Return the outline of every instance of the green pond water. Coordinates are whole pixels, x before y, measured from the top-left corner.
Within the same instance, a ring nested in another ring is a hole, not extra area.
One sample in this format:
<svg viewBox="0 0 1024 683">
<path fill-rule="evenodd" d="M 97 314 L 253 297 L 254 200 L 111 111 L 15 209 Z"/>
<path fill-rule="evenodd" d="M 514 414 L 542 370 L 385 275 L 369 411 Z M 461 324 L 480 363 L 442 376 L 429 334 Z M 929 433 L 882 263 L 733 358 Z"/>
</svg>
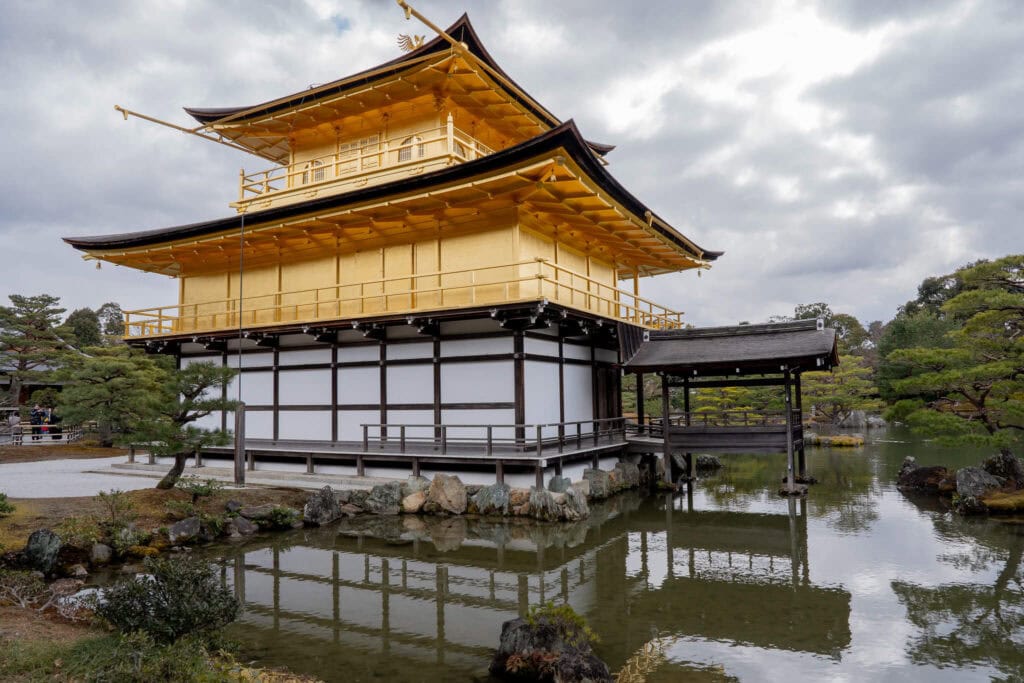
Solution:
<svg viewBox="0 0 1024 683">
<path fill-rule="evenodd" d="M 665 656 L 647 681 L 766 680 L 1020 680 L 1024 675 L 1024 593 L 1021 586 L 1024 527 L 1012 520 L 961 519 L 931 500 L 910 498 L 895 490 L 894 477 L 905 455 L 915 455 L 921 464 L 975 465 L 984 453 L 938 448 L 897 429 L 870 432 L 867 446 L 853 450 L 811 449 L 808 470 L 819 480 L 805 500 L 787 500 L 776 495 L 785 464 L 783 455 L 726 455 L 724 471 L 698 481 L 689 493 L 644 497 L 634 492 L 593 507 L 591 518 L 577 524 L 547 525 L 422 518 L 358 519 L 331 527 L 277 535 L 217 553 L 223 577 L 244 602 L 245 612 L 230 634 L 243 646 L 244 658 L 334 681 L 486 681 L 486 668 L 503 622 L 544 601 L 569 602 L 602 638 L 596 649 L 614 671 L 652 640 Z"/>
</svg>

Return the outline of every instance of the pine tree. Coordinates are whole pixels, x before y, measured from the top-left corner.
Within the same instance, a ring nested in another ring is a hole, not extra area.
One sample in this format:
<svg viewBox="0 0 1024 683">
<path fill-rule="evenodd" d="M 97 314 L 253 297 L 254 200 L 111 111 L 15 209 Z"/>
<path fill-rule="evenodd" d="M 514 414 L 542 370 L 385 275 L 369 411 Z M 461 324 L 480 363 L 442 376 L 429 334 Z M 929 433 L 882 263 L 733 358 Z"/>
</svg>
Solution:
<svg viewBox="0 0 1024 683">
<path fill-rule="evenodd" d="M 6 367 L 10 382 L 8 401 L 13 404 L 19 404 L 23 385 L 43 381 L 49 372 L 61 364 L 67 345 L 61 336 L 67 332 L 59 326 L 64 309 L 59 307 L 59 297 L 43 294 L 34 296 L 10 295 L 11 306 L 0 306 L 0 366 Z"/>
</svg>

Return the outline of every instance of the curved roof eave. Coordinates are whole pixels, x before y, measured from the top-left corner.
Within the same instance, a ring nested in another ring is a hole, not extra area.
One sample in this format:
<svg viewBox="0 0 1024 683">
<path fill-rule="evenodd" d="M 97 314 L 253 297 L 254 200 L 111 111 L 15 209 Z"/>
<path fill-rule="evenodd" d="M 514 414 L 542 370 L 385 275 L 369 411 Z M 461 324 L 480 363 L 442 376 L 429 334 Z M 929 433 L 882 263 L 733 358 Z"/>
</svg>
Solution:
<svg viewBox="0 0 1024 683">
<path fill-rule="evenodd" d="M 725 252 L 704 250 L 667 224 L 624 188 L 595 157 L 572 119 L 555 128 L 518 145 L 478 159 L 428 173 L 340 194 L 245 214 L 248 226 L 279 221 L 299 215 L 377 199 L 390 195 L 468 179 L 473 176 L 491 173 L 562 148 L 584 172 L 605 192 L 635 216 L 642 218 L 649 213 L 651 227 L 685 251 L 702 260 L 714 261 Z M 237 215 L 225 218 L 172 227 L 105 236 L 65 237 L 64 241 L 78 250 L 104 250 L 137 248 L 174 240 L 191 238 L 236 229 L 240 220 Z"/>
<path fill-rule="evenodd" d="M 183 108 L 187 113 L 203 125 L 214 125 L 223 119 L 250 112 L 231 121 L 240 122 L 257 115 L 262 116 L 303 103 L 312 95 L 314 99 L 341 92 L 349 87 L 397 72 L 410 62 L 430 54 L 444 51 L 450 48 L 449 42 L 439 35 L 418 48 L 374 67 L 311 89 L 259 104 L 249 106 L 210 108 Z M 542 120 L 554 127 L 562 123 L 504 72 L 487 50 L 472 26 L 468 14 L 464 13 L 444 32 L 466 45 L 470 52 L 498 73 L 526 97 L 508 90 L 508 94 Z"/>
</svg>

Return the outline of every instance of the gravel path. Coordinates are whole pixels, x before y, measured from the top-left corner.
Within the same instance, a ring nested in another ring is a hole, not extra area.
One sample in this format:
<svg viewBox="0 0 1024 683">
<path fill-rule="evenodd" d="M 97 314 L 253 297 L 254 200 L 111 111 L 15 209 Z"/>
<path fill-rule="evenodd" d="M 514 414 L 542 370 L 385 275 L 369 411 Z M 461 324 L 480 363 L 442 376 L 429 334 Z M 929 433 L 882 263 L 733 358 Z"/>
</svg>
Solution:
<svg viewBox="0 0 1024 683">
<path fill-rule="evenodd" d="M 126 463 L 125 455 L 109 458 L 54 460 L 22 463 L 0 464 L 0 491 L 12 498 L 42 498 L 92 496 L 109 489 L 132 490 L 154 487 L 153 479 L 149 477 L 130 476 L 114 474 L 96 474 L 87 471 L 104 469 L 115 463 Z"/>
</svg>

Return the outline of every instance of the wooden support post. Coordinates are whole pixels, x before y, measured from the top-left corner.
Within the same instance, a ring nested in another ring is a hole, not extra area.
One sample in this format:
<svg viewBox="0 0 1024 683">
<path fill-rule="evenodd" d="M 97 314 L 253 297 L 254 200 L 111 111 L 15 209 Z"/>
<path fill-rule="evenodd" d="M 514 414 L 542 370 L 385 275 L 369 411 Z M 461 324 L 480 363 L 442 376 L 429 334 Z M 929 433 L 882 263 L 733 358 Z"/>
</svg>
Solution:
<svg viewBox="0 0 1024 683">
<path fill-rule="evenodd" d="M 413 477 L 420 477 L 420 462 L 419 458 L 414 457 L 412 460 L 412 473 Z"/>
<path fill-rule="evenodd" d="M 787 465 L 787 490 L 791 495 L 795 490 L 796 486 L 795 477 L 793 428 L 792 419 L 793 414 L 792 405 L 792 382 L 790 369 L 786 368 L 784 375 L 785 397 L 786 423 Z"/>
<path fill-rule="evenodd" d="M 499 459 L 496 462 L 496 484 L 504 484 L 504 466 L 503 461 Z"/>
<path fill-rule="evenodd" d="M 365 470 L 364 459 L 362 454 L 357 454 L 356 459 L 357 475 L 361 477 L 365 476 Z"/>
<path fill-rule="evenodd" d="M 248 471 L 255 471 L 255 456 L 253 451 L 246 450 L 244 453 L 244 457 L 247 461 L 247 467 Z"/>
<path fill-rule="evenodd" d="M 798 370 L 794 375 L 795 383 L 794 387 L 796 398 L 796 410 L 797 428 L 800 444 L 798 452 L 798 470 L 801 480 L 806 480 L 806 462 L 804 442 L 804 435 L 802 415 L 802 401 L 801 374 Z"/>
<path fill-rule="evenodd" d="M 237 485 L 245 485 L 245 479 L 245 403 L 240 403 L 236 406 L 234 415 L 235 419 L 234 430 L 235 447 L 234 456 L 234 483 Z"/>
<path fill-rule="evenodd" d="M 314 474 L 314 461 L 313 454 L 309 453 L 306 457 L 306 474 L 310 475 Z"/>
<path fill-rule="evenodd" d="M 537 462 L 535 466 L 535 484 L 537 489 L 540 490 L 544 489 L 544 468 L 541 463 L 542 462 Z"/>
<path fill-rule="evenodd" d="M 128 462 L 131 464 L 135 464 L 136 448 L 135 444 L 129 444 L 129 455 Z"/>
<path fill-rule="evenodd" d="M 670 395 L 668 373 L 662 373 L 662 416 L 663 450 L 664 480 L 667 484 L 672 484 L 672 478 L 670 446 L 670 424 L 669 420 L 670 410 Z"/>
<path fill-rule="evenodd" d="M 636 373 L 636 391 L 637 413 L 637 422 L 640 428 L 638 432 L 643 433 L 643 426 L 645 422 L 644 391 L 644 377 L 643 373 Z"/>
<path fill-rule="evenodd" d="M 201 447 L 196 447 L 194 451 L 194 465 L 196 468 L 200 468 L 204 466 L 203 463 L 202 452 Z"/>
<path fill-rule="evenodd" d="M 156 463 L 156 459 L 155 454 L 151 446 L 150 445 L 148 456 L 148 464 L 152 465 Z"/>
</svg>

